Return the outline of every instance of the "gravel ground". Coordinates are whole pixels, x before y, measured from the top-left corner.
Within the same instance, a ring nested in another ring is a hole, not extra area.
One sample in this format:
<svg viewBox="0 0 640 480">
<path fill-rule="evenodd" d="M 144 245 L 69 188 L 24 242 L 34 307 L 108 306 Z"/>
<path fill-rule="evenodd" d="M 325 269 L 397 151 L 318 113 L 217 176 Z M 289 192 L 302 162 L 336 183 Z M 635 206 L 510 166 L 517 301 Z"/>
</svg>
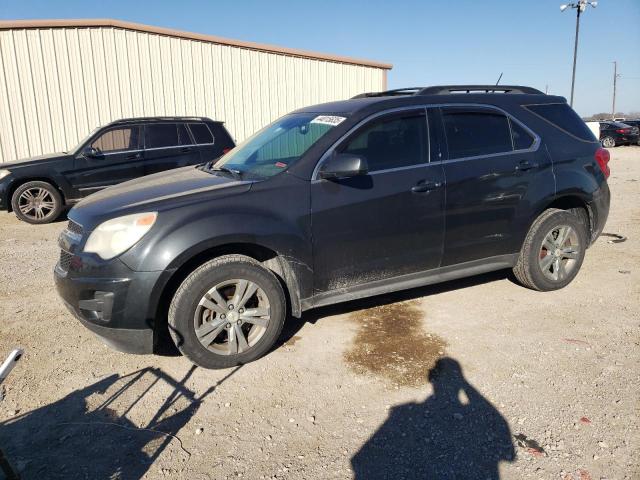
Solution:
<svg viewBox="0 0 640 480">
<path fill-rule="evenodd" d="M 639 424 L 640 218 L 640 147 L 619 147 L 612 150 L 612 209 L 605 231 L 628 236 L 627 242 L 611 244 L 602 236 L 588 252 L 581 273 L 567 289 L 550 293 L 538 293 L 517 286 L 502 272 L 308 312 L 301 321 L 290 321 L 277 349 L 257 362 L 230 370 L 208 371 L 194 367 L 181 356 L 133 356 L 109 350 L 67 313 L 53 289 L 52 270 L 58 254 L 56 239 L 65 222 L 35 227 L 18 222 L 12 214 L 0 213 L 0 356 L 21 345 L 27 353 L 4 387 L 5 399 L 0 404 L 0 446 L 27 479 L 62 478 L 182 479 L 261 478 L 298 479 L 337 478 L 625 479 L 640 478 Z"/>
</svg>

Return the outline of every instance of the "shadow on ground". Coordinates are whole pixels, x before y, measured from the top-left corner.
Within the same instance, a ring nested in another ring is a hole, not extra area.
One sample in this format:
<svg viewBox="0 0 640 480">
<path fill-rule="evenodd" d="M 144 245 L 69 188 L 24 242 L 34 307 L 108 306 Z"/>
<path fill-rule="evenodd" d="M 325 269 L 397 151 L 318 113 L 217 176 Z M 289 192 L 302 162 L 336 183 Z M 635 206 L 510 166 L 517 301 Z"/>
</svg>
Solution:
<svg viewBox="0 0 640 480">
<path fill-rule="evenodd" d="M 170 448 L 177 461 L 187 460 L 190 455 L 177 434 L 197 412 L 204 399 L 219 385 L 234 374 L 239 366 L 201 395 L 197 396 L 184 385 L 196 369 L 194 365 L 179 382 L 158 368 L 146 368 L 124 376 L 111 375 L 87 387 L 75 391 L 54 403 L 20 415 L 0 424 L 0 447 L 23 479 L 58 478 L 89 478 L 134 480 L 141 479 L 162 452 Z M 160 407 L 149 410 L 149 405 L 160 404 Z"/>
<path fill-rule="evenodd" d="M 501 461 L 514 462 L 515 452 L 508 424 L 495 407 L 467 382 L 457 361 L 446 357 L 438 360 L 427 376 L 433 387 L 433 394 L 421 403 L 409 403 L 392 408 L 386 421 L 353 457 L 351 461 L 356 480 L 395 479 L 434 479 L 443 480 L 464 479 L 499 480 L 498 467 Z"/>
</svg>

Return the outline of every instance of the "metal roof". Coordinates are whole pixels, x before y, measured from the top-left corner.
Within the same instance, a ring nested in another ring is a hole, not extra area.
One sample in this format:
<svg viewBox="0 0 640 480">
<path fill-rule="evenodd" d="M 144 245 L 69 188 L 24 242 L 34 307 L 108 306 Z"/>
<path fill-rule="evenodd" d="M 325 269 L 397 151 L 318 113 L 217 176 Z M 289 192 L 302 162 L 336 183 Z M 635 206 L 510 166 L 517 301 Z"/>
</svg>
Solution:
<svg viewBox="0 0 640 480">
<path fill-rule="evenodd" d="M 388 70 L 392 68 L 391 64 L 336 55 L 326 54 L 259 43 L 235 40 L 216 36 L 176 30 L 136 23 L 112 19 L 48 19 L 38 20 L 8 20 L 0 21 L 0 30 L 19 29 L 82 28 L 110 27 L 194 40 L 219 44 L 260 51 L 332 62 L 366 66 Z"/>
</svg>

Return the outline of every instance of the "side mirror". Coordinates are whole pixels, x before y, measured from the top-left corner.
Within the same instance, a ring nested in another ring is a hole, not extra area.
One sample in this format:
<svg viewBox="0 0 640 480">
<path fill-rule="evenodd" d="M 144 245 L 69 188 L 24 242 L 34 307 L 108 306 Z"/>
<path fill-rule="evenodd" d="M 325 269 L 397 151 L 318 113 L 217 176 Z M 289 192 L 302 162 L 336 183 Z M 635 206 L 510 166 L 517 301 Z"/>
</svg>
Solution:
<svg viewBox="0 0 640 480">
<path fill-rule="evenodd" d="M 99 156 L 100 155 L 99 151 L 95 148 L 90 146 L 86 146 L 82 151 L 82 155 L 89 158 L 94 158 Z"/>
<path fill-rule="evenodd" d="M 341 154 L 334 154 L 323 164 L 319 174 L 320 178 L 325 179 L 347 178 L 356 176 L 365 175 L 368 173 L 368 165 L 366 160 L 364 157 L 357 155 L 345 153 Z"/>
</svg>

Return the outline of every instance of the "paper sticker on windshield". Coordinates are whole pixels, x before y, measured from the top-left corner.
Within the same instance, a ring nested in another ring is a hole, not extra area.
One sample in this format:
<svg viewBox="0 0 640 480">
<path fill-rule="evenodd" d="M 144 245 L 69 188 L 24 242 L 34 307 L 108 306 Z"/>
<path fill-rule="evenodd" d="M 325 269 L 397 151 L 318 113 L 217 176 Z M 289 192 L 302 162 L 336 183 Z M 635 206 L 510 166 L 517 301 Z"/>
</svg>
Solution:
<svg viewBox="0 0 640 480">
<path fill-rule="evenodd" d="M 346 117 L 336 116 L 330 116 L 324 115 L 322 116 L 318 116 L 311 120 L 310 124 L 320 124 L 334 126 L 338 125 L 346 119 Z"/>
</svg>

